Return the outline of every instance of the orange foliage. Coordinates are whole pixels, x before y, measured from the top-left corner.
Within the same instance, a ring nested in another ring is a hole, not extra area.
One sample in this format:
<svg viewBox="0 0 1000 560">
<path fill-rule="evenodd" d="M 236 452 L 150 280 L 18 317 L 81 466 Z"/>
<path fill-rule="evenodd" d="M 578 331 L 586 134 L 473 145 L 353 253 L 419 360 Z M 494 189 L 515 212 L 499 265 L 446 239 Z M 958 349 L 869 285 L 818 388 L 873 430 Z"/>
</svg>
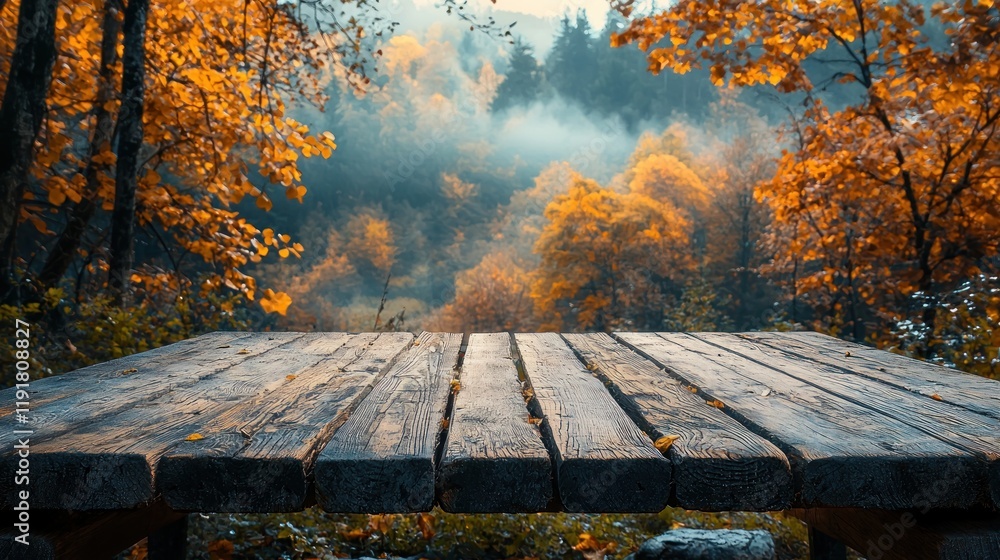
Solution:
<svg viewBox="0 0 1000 560">
<path fill-rule="evenodd" d="M 570 328 L 606 330 L 616 328 L 654 328 L 662 324 L 663 308 L 677 286 L 683 284 L 685 273 L 693 268 L 689 238 L 690 222 L 670 202 L 661 202 L 637 193 L 622 194 L 603 188 L 591 180 L 577 178 L 568 194 L 558 196 L 546 207 L 545 216 L 548 222 L 534 248 L 541 260 L 531 292 L 544 329 L 555 330 Z"/>
<path fill-rule="evenodd" d="M 463 332 L 504 331 L 525 331 L 533 329 L 532 312 L 532 302 L 530 294 L 530 278 L 527 271 L 508 253 L 492 253 L 485 256 L 478 265 L 457 275 L 455 286 L 456 294 L 453 302 L 446 305 L 440 310 L 435 329 Z"/>
<path fill-rule="evenodd" d="M 780 91 L 806 94 L 806 110 L 792 131 L 797 148 L 784 153 L 773 180 L 757 193 L 774 211 L 775 226 L 769 242 L 777 257 L 772 268 L 791 277 L 794 291 L 820 310 L 818 327 L 865 338 L 870 322 L 912 315 L 934 332 L 937 305 L 917 304 L 906 296 L 919 292 L 931 297 L 964 278 L 976 275 L 985 260 L 997 254 L 1000 228 L 1000 179 L 994 171 L 1000 164 L 1000 104 L 1000 45 L 993 1 L 939 4 L 928 10 L 912 1 L 859 3 L 835 0 L 808 2 L 714 0 L 697 2 L 684 0 L 661 12 L 638 20 L 613 40 L 618 44 L 634 41 L 649 52 L 650 69 L 656 72 L 668 67 L 679 72 L 706 64 L 716 82 L 742 86 L 772 83 Z M 811 94 L 817 87 L 840 82 L 860 85 L 864 100 L 836 112 Z M 840 71 L 821 77 L 806 71 L 805 59 L 822 51 L 851 61 Z M 935 51 L 926 34 L 928 19 L 946 30 L 950 45 Z"/>
<path fill-rule="evenodd" d="M 144 159 L 137 196 L 137 223 L 140 228 L 159 230 L 178 244 L 180 251 L 198 256 L 215 270 L 201 286 L 204 291 L 226 286 L 253 300 L 257 282 L 241 269 L 269 254 L 269 248 L 281 258 L 301 253 L 302 247 L 285 235 L 256 228 L 231 207 L 249 195 L 260 209 L 270 210 L 276 185 L 288 198 L 301 201 L 306 192 L 297 163 L 301 157 L 329 157 L 336 146 L 331 133 L 312 134 L 308 127 L 286 115 L 286 102 L 297 98 L 322 103 L 323 64 L 313 37 L 287 5 L 269 2 L 166 0 L 152 3 L 146 49 L 147 79 L 144 112 Z M 103 2 L 96 0 L 60 3 L 56 27 L 58 56 L 48 101 L 50 113 L 40 139 L 34 174 L 40 179 L 41 191 L 27 196 L 46 198 L 51 208 L 27 203 L 23 215 L 45 233 L 45 220 L 85 197 L 94 197 L 104 210 L 112 209 L 115 186 L 109 166 L 102 167 L 99 193 L 84 192 L 85 150 L 74 149 L 88 141 L 96 82 Z M 135 277 L 149 289 L 185 283 L 177 279 L 164 283 L 156 277 L 179 273 L 141 266 Z M 14 39 L 7 33 L 0 34 L 0 61 L 8 62 Z M 18 0 L 12 0 L 3 11 L 3 29 L 12 29 Z M 94 162 L 113 165 L 116 155 L 110 151 L 99 154 Z M 252 182 L 251 168 L 261 174 L 272 186 Z M 105 107 L 117 113 L 118 100 Z M 0 75 L 0 90 L 7 75 Z"/>
<path fill-rule="evenodd" d="M 662 201 L 668 201 L 674 206 L 685 211 L 689 217 L 698 215 L 704 212 L 709 204 L 710 192 L 701 180 L 689 167 L 676 157 L 668 154 L 652 154 L 637 162 L 632 169 L 632 179 L 629 185 L 630 191 Z"/>
</svg>

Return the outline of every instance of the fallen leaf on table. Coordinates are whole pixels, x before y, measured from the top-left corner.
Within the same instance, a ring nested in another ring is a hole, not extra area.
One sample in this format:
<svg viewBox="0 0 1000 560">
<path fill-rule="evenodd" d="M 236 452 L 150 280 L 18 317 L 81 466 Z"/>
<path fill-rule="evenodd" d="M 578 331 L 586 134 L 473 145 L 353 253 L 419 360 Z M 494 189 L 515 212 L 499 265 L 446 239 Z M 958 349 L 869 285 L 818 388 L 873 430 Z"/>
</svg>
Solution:
<svg viewBox="0 0 1000 560">
<path fill-rule="evenodd" d="M 286 375 L 286 380 L 288 380 L 290 381 L 295 379 L 296 377 L 296 375 Z"/>
<path fill-rule="evenodd" d="M 724 404 L 721 400 L 716 399 L 711 401 L 706 401 L 706 404 L 713 407 L 720 409 L 724 408 Z"/>
<path fill-rule="evenodd" d="M 679 437 L 678 435 L 667 435 L 657 439 L 654 444 L 655 448 L 661 452 L 661 453 L 666 454 L 668 450 L 672 445 Z"/>
<path fill-rule="evenodd" d="M 930 396 L 930 397 L 935 400 L 938 401 L 942 401 L 943 400 L 941 396 L 939 394 L 935 393 Z"/>
<path fill-rule="evenodd" d="M 191 434 L 185 438 L 185 441 L 198 441 L 204 439 L 204 436 L 199 433 L 193 433 Z"/>
</svg>

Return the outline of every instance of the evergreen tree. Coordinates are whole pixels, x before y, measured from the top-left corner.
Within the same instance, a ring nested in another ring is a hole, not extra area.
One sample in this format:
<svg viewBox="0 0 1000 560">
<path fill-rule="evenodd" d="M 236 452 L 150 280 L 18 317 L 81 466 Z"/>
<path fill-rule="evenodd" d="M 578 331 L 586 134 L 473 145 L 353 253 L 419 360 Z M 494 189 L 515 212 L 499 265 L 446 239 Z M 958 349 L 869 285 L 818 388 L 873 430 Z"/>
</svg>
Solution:
<svg viewBox="0 0 1000 560">
<path fill-rule="evenodd" d="M 585 13 L 581 9 L 572 23 L 568 15 L 563 18 L 560 29 L 546 63 L 546 77 L 556 91 L 567 100 L 575 100 L 588 107 L 592 96 L 591 88 L 598 71 L 597 56 L 591 27 Z"/>
<path fill-rule="evenodd" d="M 491 108 L 495 112 L 500 112 L 517 105 L 526 106 L 538 98 L 541 89 L 542 75 L 537 61 L 534 56 L 532 46 L 519 39 L 515 43 L 513 51 L 508 62 L 509 68 L 504 80 L 499 87 Z"/>
</svg>

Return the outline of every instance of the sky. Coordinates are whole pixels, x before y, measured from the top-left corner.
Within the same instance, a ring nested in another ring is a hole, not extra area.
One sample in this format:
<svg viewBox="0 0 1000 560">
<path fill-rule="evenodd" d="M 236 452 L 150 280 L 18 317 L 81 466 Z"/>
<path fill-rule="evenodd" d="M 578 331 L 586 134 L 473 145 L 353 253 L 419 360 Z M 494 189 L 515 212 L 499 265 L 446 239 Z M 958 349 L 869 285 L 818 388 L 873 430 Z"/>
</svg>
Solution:
<svg viewBox="0 0 1000 560">
<path fill-rule="evenodd" d="M 609 8 L 609 0 L 496 0 L 496 3 L 492 5 L 494 10 L 512 12 L 532 15 L 540 17 L 558 17 L 567 11 L 574 12 L 579 8 L 586 10 L 590 20 L 597 28 L 604 24 L 605 15 Z M 441 0 L 414 0 L 418 6 L 432 6 Z M 487 5 L 489 0 L 479 0 L 482 4 Z"/>
<path fill-rule="evenodd" d="M 535 47 L 536 55 L 545 56 L 553 41 L 559 18 L 566 13 L 575 14 L 579 8 L 585 11 L 592 28 L 598 30 L 603 27 L 610 7 L 609 0 L 496 0 L 495 5 L 489 0 L 470 0 L 468 6 L 470 10 L 487 9 L 496 19 L 499 24 L 504 25 L 517 21 L 516 34 L 522 37 Z M 424 16 L 439 21 L 447 18 L 443 11 L 435 7 L 441 4 L 441 0 L 410 0 Z M 423 22 L 419 17 L 413 24 L 419 28 Z M 408 22 L 403 22 L 404 32 Z M 638 1 L 637 6 L 643 3 Z"/>
</svg>

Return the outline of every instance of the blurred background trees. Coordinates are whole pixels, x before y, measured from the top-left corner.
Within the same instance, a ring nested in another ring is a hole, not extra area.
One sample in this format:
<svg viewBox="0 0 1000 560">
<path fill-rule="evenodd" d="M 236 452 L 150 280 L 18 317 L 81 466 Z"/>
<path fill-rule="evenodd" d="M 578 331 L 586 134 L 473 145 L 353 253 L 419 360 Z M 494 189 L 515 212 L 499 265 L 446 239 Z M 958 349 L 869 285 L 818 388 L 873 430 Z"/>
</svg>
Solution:
<svg viewBox="0 0 1000 560">
<path fill-rule="evenodd" d="M 679 2 L 646 14 L 570 12 L 546 19 L 458 2 L 432 7 L 333 0 L 311 3 L 260 1 L 150 0 L 143 39 L 125 29 L 130 1 L 9 1 L 0 7 L 0 123 L 0 188 L 4 197 L 0 267 L 4 317 L 28 313 L 44 338 L 38 366 L 53 373 L 219 328 L 363 330 L 380 327 L 458 330 L 646 330 L 808 328 L 873 343 L 988 375 L 997 375 L 999 196 L 998 189 L 996 7 L 988 1 L 944 7 L 909 0 L 866 5 L 831 1 L 782 10 L 777 2 Z M 109 346 L 96 333 L 115 333 Z"/>
</svg>

